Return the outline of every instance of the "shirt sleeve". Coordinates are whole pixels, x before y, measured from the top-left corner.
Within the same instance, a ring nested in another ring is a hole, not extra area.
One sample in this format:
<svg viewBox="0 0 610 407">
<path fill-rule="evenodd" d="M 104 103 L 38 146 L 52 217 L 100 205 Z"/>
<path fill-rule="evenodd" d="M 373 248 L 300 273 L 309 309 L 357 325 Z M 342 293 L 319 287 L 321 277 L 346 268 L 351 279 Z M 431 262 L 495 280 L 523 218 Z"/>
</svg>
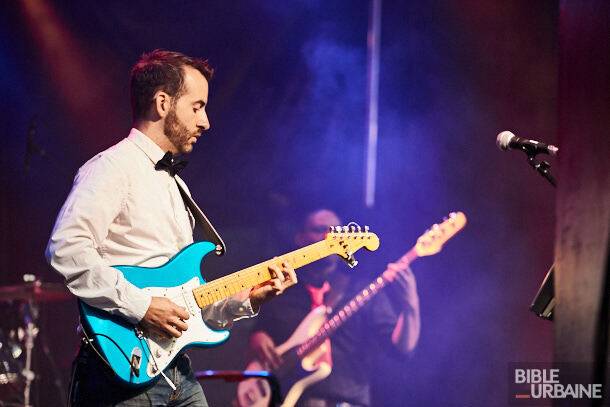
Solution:
<svg viewBox="0 0 610 407">
<path fill-rule="evenodd" d="M 231 329 L 235 321 L 245 318 L 253 317 L 257 315 L 252 308 L 249 297 L 245 300 L 241 301 L 235 298 L 229 298 L 217 302 L 207 307 L 202 310 L 202 316 L 205 323 L 210 327 L 214 329 Z"/>
<path fill-rule="evenodd" d="M 59 214 L 47 246 L 46 257 L 51 266 L 64 277 L 69 290 L 83 301 L 92 306 L 123 317 L 133 323 L 138 323 L 144 316 L 151 302 L 151 296 L 127 281 L 118 270 L 108 265 L 102 256 L 102 243 L 108 234 L 109 228 L 114 219 L 120 215 L 128 193 L 129 181 L 126 173 L 110 158 L 105 155 L 98 155 L 81 167 L 76 177 L 71 191 Z"/>
</svg>

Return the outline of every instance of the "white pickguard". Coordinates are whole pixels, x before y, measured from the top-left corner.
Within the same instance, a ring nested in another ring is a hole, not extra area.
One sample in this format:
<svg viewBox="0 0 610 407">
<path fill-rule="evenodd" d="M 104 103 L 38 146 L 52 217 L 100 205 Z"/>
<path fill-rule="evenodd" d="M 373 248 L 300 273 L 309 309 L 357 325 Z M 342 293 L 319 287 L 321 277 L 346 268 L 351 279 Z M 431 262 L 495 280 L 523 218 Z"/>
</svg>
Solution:
<svg viewBox="0 0 610 407">
<path fill-rule="evenodd" d="M 178 305 L 184 307 L 190 315 L 189 319 L 185 321 L 188 327 L 179 338 L 169 338 L 165 336 L 151 335 L 147 337 L 147 341 L 151 355 L 151 360 L 146 367 L 149 376 L 156 376 L 167 367 L 178 353 L 183 349 L 191 344 L 200 342 L 213 343 L 223 342 L 227 336 L 226 331 L 215 331 L 207 327 L 203 322 L 201 310 L 195 300 L 192 290 L 200 286 L 199 278 L 195 277 L 183 285 L 172 287 L 150 287 L 143 289 L 153 296 L 166 297 Z"/>
</svg>

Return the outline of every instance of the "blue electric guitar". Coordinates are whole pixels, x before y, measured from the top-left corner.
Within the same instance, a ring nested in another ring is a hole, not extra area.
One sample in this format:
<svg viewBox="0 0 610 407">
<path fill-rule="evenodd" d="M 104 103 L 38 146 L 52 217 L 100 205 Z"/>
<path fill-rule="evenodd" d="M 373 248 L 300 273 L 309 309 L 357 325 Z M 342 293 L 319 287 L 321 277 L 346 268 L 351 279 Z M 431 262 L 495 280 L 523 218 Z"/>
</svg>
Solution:
<svg viewBox="0 0 610 407">
<path fill-rule="evenodd" d="M 182 350 L 193 347 L 208 347 L 220 344 L 229 338 L 229 332 L 225 330 L 213 330 L 205 325 L 201 316 L 201 309 L 223 299 L 272 279 L 268 266 L 288 261 L 294 269 L 298 268 L 333 254 L 339 255 L 352 267 L 357 264 L 352 254 L 364 247 L 372 252 L 379 247 L 379 238 L 366 227 L 362 232 L 359 227 L 338 227 L 332 228 L 324 240 L 206 283 L 200 272 L 200 264 L 203 257 L 216 248 L 212 242 L 199 242 L 189 245 L 162 266 L 154 268 L 131 266 L 115 266 L 129 282 L 155 296 L 167 297 L 190 312 L 187 330 L 178 338 L 170 338 L 146 332 L 123 319 L 79 301 L 81 320 L 86 336 L 95 349 L 108 364 L 121 382 L 134 386 L 146 385 L 160 375 L 163 371 Z"/>
</svg>

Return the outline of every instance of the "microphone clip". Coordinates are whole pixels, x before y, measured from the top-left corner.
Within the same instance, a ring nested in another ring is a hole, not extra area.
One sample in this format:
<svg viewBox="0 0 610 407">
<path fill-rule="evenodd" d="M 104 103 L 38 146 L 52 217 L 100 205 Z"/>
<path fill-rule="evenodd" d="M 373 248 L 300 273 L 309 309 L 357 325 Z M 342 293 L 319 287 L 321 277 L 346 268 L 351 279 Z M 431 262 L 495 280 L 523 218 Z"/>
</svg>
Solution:
<svg viewBox="0 0 610 407">
<path fill-rule="evenodd" d="M 536 160 L 536 153 L 530 153 L 524 149 L 526 152 L 528 157 L 527 160 L 530 166 L 531 166 L 552 185 L 556 188 L 556 181 L 550 171 L 550 165 L 547 161 L 541 160 Z"/>
</svg>

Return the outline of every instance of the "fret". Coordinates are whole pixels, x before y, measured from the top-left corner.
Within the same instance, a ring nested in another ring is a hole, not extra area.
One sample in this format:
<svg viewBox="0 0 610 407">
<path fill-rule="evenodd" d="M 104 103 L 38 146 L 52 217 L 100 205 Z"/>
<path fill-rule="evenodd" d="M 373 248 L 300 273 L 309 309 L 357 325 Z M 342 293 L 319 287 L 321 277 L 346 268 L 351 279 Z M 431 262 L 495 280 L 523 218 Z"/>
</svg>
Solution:
<svg viewBox="0 0 610 407">
<path fill-rule="evenodd" d="M 317 333 L 297 348 L 297 355 L 302 356 L 307 354 L 319 346 L 336 331 L 354 314 L 363 306 L 369 302 L 387 283 L 382 277 L 378 277 L 374 282 L 370 284 L 362 290 L 351 300 L 345 305 L 332 317 L 326 322 L 322 326 Z"/>
<path fill-rule="evenodd" d="M 331 249 L 339 243 L 333 243 L 329 244 L 325 241 L 321 241 L 258 264 L 233 273 L 221 278 L 205 284 L 193 290 L 196 302 L 202 308 L 215 302 L 229 297 L 239 292 L 256 286 L 272 279 L 272 277 L 268 267 L 272 265 L 280 266 L 283 262 L 288 261 L 295 270 L 303 266 L 335 253 Z"/>
<path fill-rule="evenodd" d="M 399 259 L 399 262 L 403 262 L 409 264 L 413 262 L 418 256 L 416 251 L 415 248 L 413 248 L 410 250 L 403 256 Z"/>
</svg>

